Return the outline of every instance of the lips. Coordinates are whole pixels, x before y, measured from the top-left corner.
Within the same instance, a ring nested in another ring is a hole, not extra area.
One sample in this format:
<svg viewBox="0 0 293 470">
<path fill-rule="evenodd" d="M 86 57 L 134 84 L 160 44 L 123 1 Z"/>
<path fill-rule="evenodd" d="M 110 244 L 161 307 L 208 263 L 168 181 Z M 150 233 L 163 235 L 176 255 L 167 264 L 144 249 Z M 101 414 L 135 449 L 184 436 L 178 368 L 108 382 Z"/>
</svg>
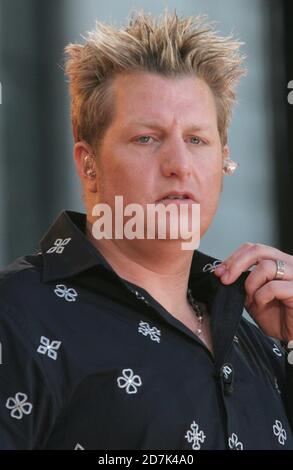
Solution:
<svg viewBox="0 0 293 470">
<path fill-rule="evenodd" d="M 187 191 L 170 191 L 161 195 L 159 199 L 155 201 L 157 203 L 163 201 L 169 201 L 174 202 L 179 201 L 186 202 L 190 201 L 195 202 L 195 198 L 194 196 L 191 192 Z"/>
</svg>

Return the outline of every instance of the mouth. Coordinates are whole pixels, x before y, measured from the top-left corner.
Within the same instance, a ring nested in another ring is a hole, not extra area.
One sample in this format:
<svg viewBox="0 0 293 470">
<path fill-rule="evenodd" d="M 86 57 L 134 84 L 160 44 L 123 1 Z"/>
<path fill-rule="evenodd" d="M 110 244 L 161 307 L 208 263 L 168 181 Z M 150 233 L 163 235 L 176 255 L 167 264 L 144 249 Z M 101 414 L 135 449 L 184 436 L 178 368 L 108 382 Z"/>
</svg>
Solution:
<svg viewBox="0 0 293 470">
<path fill-rule="evenodd" d="M 169 192 L 171 193 L 166 193 L 159 198 L 155 203 L 168 203 L 172 202 L 177 204 L 180 203 L 190 203 L 195 202 L 195 198 L 194 197 L 191 193 L 185 192 Z"/>
</svg>

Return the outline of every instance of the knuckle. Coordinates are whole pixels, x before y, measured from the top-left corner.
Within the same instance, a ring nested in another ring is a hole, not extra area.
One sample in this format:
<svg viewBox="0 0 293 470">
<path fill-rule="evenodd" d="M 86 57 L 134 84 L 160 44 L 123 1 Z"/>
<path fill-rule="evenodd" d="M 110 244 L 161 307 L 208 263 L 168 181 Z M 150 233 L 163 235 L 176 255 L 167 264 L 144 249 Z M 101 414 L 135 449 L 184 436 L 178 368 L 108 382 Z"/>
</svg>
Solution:
<svg viewBox="0 0 293 470">
<path fill-rule="evenodd" d="M 259 266 L 260 266 L 265 269 L 270 270 L 271 268 L 271 260 L 262 260 L 259 262 Z"/>
<path fill-rule="evenodd" d="M 251 248 L 251 247 L 253 244 L 249 242 L 246 242 L 242 244 L 241 247 L 241 248 L 248 249 L 246 248 Z"/>
<path fill-rule="evenodd" d="M 267 293 L 271 296 L 274 292 L 274 283 L 272 282 L 267 282 L 265 286 L 266 290 Z"/>
<path fill-rule="evenodd" d="M 252 284 L 252 282 L 249 276 L 248 277 L 245 282 L 244 285 L 245 288 L 247 292 L 251 290 Z"/>
<path fill-rule="evenodd" d="M 253 291 L 252 287 L 251 286 L 247 286 L 246 288 L 246 292 L 249 297 L 252 297 Z"/>
<path fill-rule="evenodd" d="M 260 252 L 262 250 L 263 246 L 263 245 L 259 243 L 256 243 L 252 245 L 252 248 L 255 250 L 253 251 Z"/>
<path fill-rule="evenodd" d="M 255 302 L 258 306 L 262 305 L 262 298 L 260 293 L 258 292 L 256 292 L 254 296 L 254 300 Z"/>
</svg>

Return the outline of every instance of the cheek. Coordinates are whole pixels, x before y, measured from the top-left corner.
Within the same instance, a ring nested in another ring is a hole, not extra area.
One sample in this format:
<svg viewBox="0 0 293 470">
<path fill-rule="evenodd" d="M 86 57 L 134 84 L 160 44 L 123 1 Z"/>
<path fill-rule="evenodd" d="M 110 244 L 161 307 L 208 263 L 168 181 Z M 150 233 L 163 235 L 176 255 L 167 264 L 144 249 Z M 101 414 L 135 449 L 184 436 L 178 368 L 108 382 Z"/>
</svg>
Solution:
<svg viewBox="0 0 293 470">
<path fill-rule="evenodd" d="M 221 189 L 223 175 L 222 174 L 222 167 L 217 166 L 217 167 L 208 168 L 204 168 L 204 169 L 201 174 L 202 175 L 200 180 L 201 182 L 201 186 L 202 190 L 205 195 L 209 194 L 211 198 L 217 197 Z"/>
<path fill-rule="evenodd" d="M 202 180 L 201 191 L 201 209 L 202 217 L 208 217 L 206 218 L 212 217 L 218 205 L 221 193 L 222 185 L 222 173 L 218 171 L 212 174 L 204 180 Z"/>
<path fill-rule="evenodd" d="M 130 202 L 138 202 L 144 194 L 149 192 L 147 188 L 149 185 L 149 180 L 146 176 L 147 172 L 142 170 L 142 168 L 130 163 L 123 159 L 123 164 L 120 162 L 111 162 L 111 164 L 107 163 L 101 166 L 100 177 L 101 182 L 100 189 L 101 196 L 108 200 L 114 201 L 115 196 L 123 196 L 124 202 L 126 204 Z"/>
</svg>

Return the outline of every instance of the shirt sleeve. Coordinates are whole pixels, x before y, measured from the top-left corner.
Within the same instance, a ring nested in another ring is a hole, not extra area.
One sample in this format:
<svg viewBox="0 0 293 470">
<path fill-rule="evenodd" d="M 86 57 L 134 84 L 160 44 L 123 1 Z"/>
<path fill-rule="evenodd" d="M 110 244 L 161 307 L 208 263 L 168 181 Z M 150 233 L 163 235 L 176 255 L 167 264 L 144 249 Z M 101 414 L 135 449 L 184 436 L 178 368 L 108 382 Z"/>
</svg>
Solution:
<svg viewBox="0 0 293 470">
<path fill-rule="evenodd" d="M 57 415 L 57 407 L 52 394 L 34 347 L 26 331 L 25 319 L 22 321 L 20 312 L 15 312 L 11 307 L 4 304 L 0 300 L 0 449 L 6 450 L 29 449 L 41 449 L 49 436 Z"/>
</svg>

